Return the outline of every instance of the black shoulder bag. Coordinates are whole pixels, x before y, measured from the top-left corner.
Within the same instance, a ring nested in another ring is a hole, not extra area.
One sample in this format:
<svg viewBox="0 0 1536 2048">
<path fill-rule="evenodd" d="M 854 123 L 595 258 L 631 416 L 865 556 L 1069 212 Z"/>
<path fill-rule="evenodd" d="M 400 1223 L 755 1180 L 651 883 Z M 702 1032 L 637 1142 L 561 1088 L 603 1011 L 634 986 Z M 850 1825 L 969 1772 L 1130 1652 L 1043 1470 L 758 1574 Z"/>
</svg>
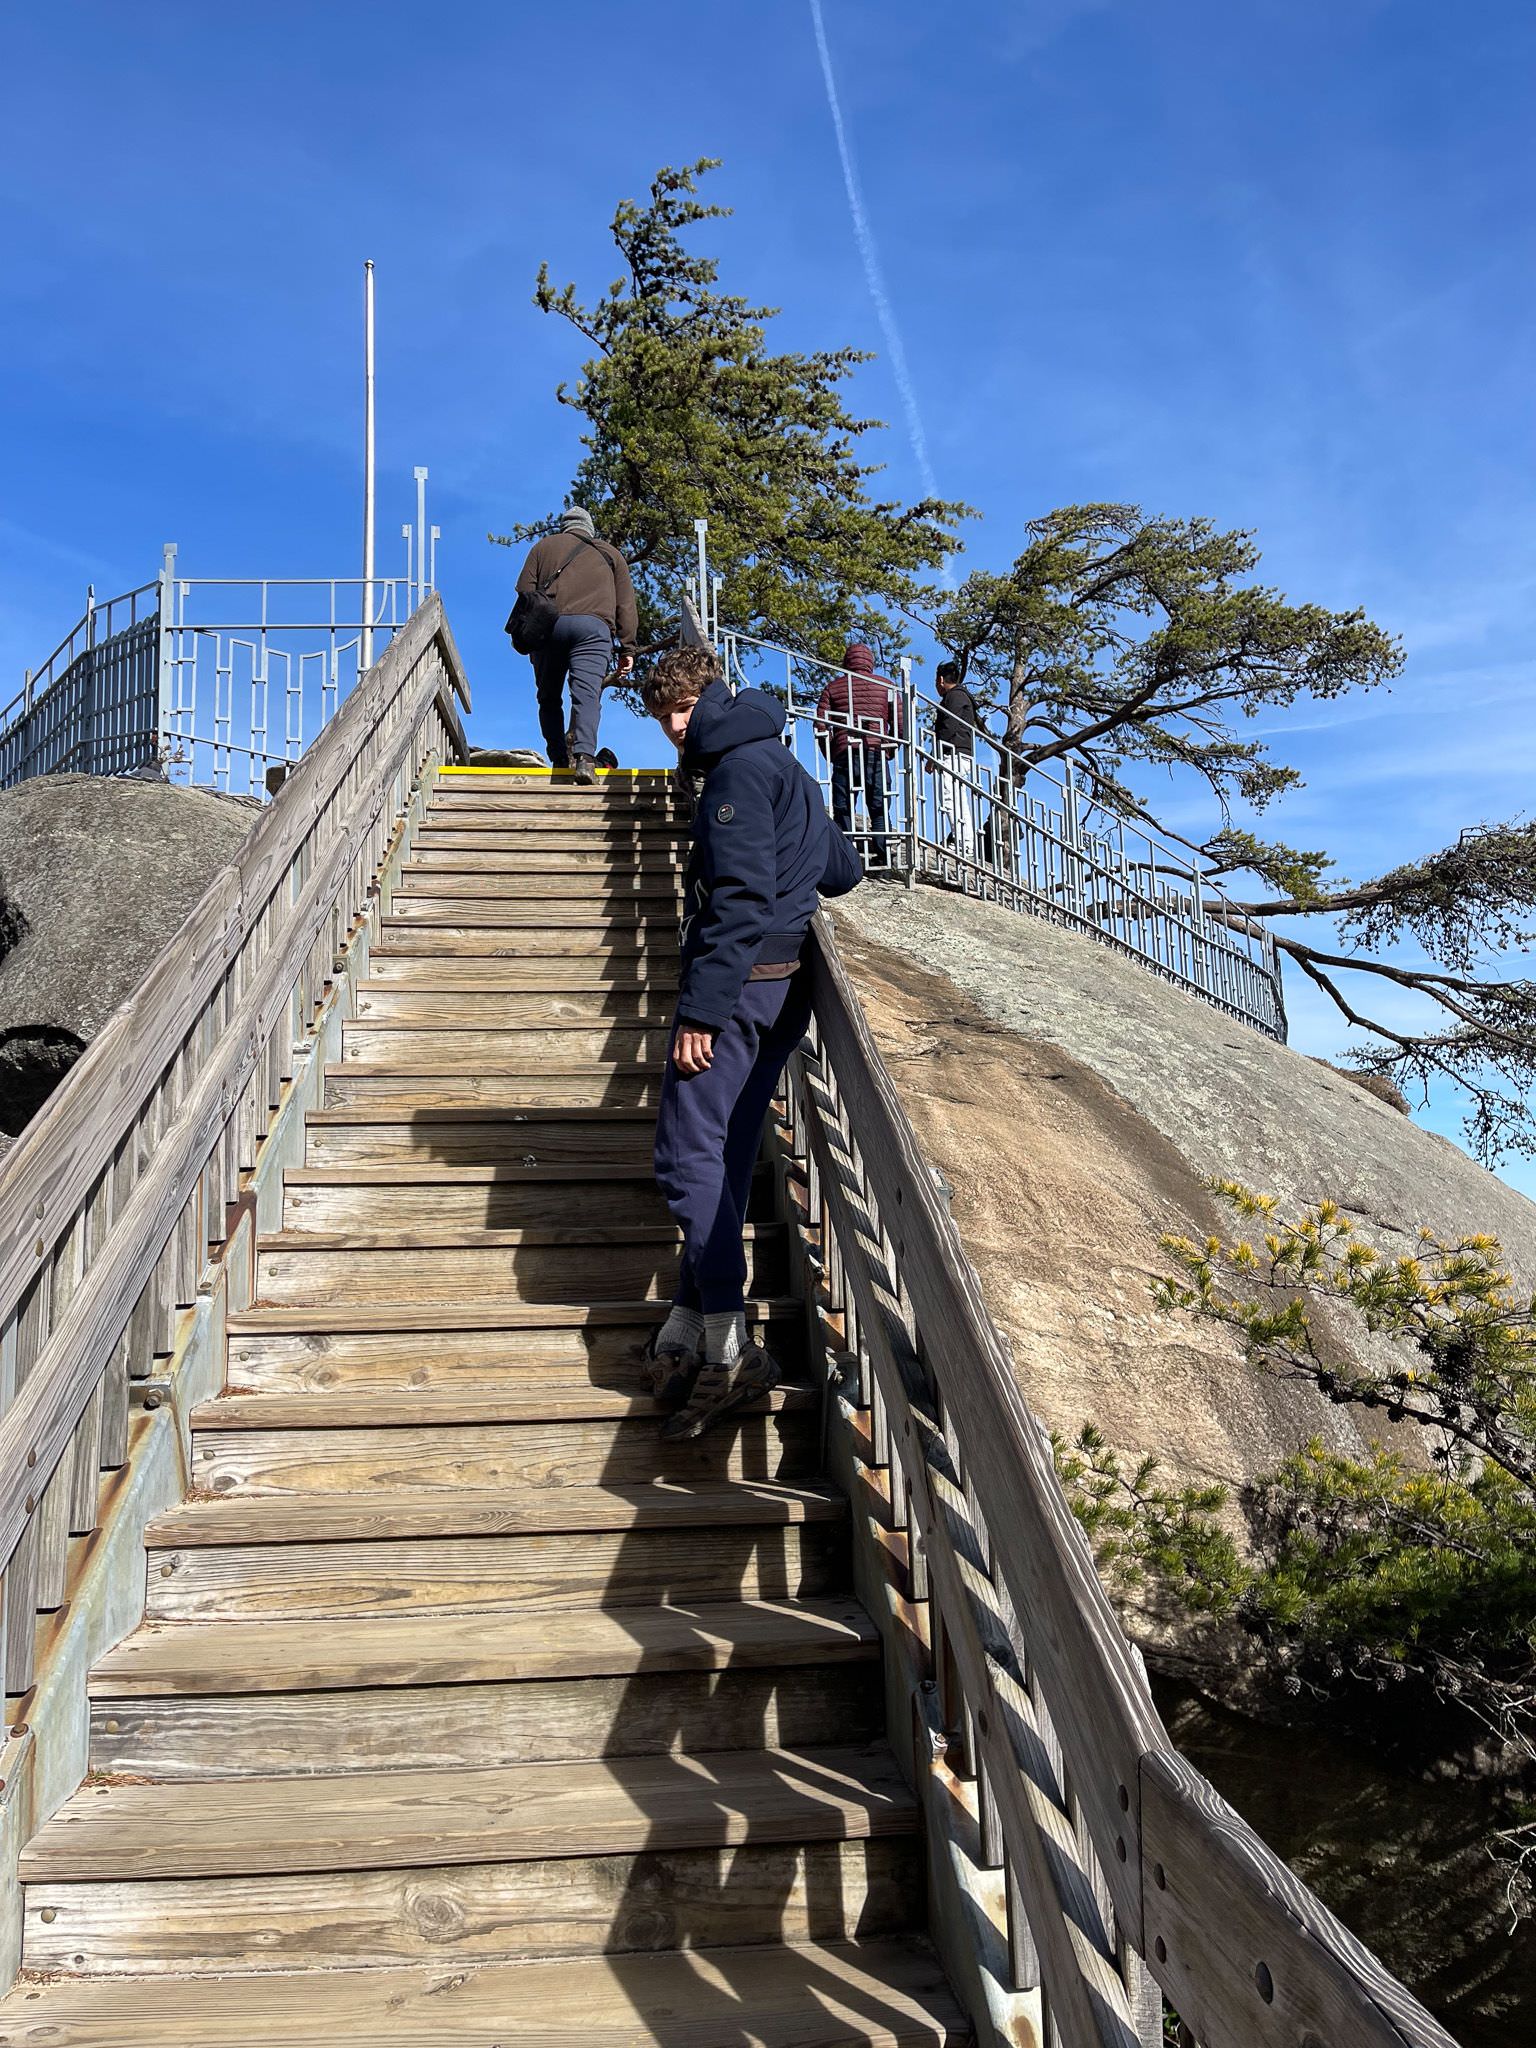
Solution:
<svg viewBox="0 0 1536 2048">
<path fill-rule="evenodd" d="M 518 594 L 504 628 L 511 640 L 514 650 L 520 654 L 530 655 L 546 645 L 560 616 L 559 609 L 550 594 L 556 581 L 586 542 L 585 536 L 578 536 L 571 550 L 548 579 L 538 578 L 534 591 Z"/>
</svg>

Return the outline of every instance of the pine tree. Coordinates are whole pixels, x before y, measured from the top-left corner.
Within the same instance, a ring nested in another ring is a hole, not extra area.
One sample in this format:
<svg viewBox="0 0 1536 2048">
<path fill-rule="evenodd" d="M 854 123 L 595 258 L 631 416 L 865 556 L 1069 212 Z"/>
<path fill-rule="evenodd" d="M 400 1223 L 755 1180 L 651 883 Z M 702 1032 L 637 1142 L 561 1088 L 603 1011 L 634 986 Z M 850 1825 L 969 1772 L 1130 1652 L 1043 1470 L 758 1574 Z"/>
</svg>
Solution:
<svg viewBox="0 0 1536 2048">
<path fill-rule="evenodd" d="M 1439 1080 L 1466 1091 L 1468 1143 L 1488 1163 L 1508 1149 L 1536 1152 L 1536 981 L 1504 971 L 1503 960 L 1536 942 L 1536 823 L 1469 824 L 1451 845 L 1359 883 L 1337 876 L 1329 853 L 1267 840 L 1236 820 L 1235 806 L 1260 815 L 1302 780 L 1247 728 L 1260 713 L 1272 723 L 1301 707 L 1388 685 L 1404 663 L 1400 643 L 1361 613 L 1293 603 L 1255 579 L 1260 556 L 1250 533 L 1221 531 L 1207 520 L 1147 517 L 1136 505 L 1098 504 L 1059 509 L 1029 525 L 1028 543 L 1006 574 L 973 573 L 936 616 L 935 629 L 983 696 L 1005 710 L 1004 749 L 1015 774 L 1071 763 L 1091 796 L 1112 816 L 1135 818 L 1188 847 L 1196 870 L 1227 895 L 1206 907 L 1240 927 L 1269 929 L 1280 952 L 1325 994 L 1359 1037 L 1342 1056 L 1351 1066 L 1423 1095 Z M 1167 771 L 1184 794 L 1192 779 L 1209 804 L 1210 830 L 1190 837 L 1170 829 L 1146 794 L 1151 771 Z M 1331 922 L 1336 942 L 1316 941 L 1302 929 L 1309 921 Z M 1381 1006 L 1370 993 L 1386 987 L 1418 999 Z"/>
<path fill-rule="evenodd" d="M 870 639 L 887 657 L 901 641 L 903 609 L 920 601 L 927 577 L 957 545 L 953 530 L 968 508 L 939 500 L 908 506 L 871 494 L 880 466 L 863 458 L 865 439 L 884 423 L 849 413 L 843 387 L 867 355 L 851 348 L 811 353 L 773 351 L 766 332 L 777 311 L 717 290 L 718 264 L 685 246 L 687 231 L 731 212 L 696 198 L 697 180 L 718 165 L 704 158 L 690 167 L 658 171 L 646 203 L 621 203 L 611 225 L 624 270 L 602 297 L 586 305 L 571 283 L 557 289 L 544 265 L 533 297 L 540 310 L 566 320 L 594 351 L 559 401 L 581 415 L 585 453 L 571 482 L 570 499 L 591 509 L 600 534 L 622 548 L 632 568 L 642 609 L 642 639 L 657 641 L 670 633 L 695 563 L 695 518 L 708 518 L 711 569 L 724 578 L 722 610 L 736 626 L 829 660 L 839 661 L 850 633 Z M 504 538 L 511 545 L 547 529 L 535 522 Z"/>
</svg>

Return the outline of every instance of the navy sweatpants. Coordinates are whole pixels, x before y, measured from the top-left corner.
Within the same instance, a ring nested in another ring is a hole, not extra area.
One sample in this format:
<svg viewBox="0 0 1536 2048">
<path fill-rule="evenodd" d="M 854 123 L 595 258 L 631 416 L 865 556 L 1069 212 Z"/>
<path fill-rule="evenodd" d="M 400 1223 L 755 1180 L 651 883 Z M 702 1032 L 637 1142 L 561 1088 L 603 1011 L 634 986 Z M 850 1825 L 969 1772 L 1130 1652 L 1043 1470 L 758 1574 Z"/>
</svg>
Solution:
<svg viewBox="0 0 1536 2048">
<path fill-rule="evenodd" d="M 765 1119 L 782 1070 L 806 1031 L 811 1012 L 810 976 L 803 969 L 787 979 L 748 981 L 729 1023 L 715 1034 L 712 1065 L 698 1077 L 681 1077 L 670 1055 L 678 1021 L 673 1018 L 655 1140 L 655 1179 L 684 1237 L 675 1304 L 708 1314 L 741 1309 L 745 1296 L 744 1221 Z"/>
<path fill-rule="evenodd" d="M 549 640 L 530 657 L 534 666 L 541 733 L 552 767 L 566 767 L 574 754 L 596 755 L 601 687 L 612 665 L 613 631 L 606 621 L 593 615 L 573 615 L 558 618 Z M 569 729 L 564 708 L 564 690 L 568 679 L 570 688 Z"/>
</svg>

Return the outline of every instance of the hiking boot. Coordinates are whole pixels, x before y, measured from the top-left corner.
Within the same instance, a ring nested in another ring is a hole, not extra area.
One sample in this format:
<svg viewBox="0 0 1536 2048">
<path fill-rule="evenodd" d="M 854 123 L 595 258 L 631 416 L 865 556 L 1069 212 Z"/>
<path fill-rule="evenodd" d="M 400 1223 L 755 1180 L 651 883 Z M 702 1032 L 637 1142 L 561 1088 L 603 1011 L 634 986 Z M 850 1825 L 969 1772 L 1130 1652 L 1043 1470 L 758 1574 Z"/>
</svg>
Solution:
<svg viewBox="0 0 1536 2048">
<path fill-rule="evenodd" d="M 672 1411 L 682 1408 L 688 1399 L 703 1362 L 700 1353 L 679 1347 L 657 1348 L 657 1331 L 644 1343 L 633 1346 L 624 1354 L 623 1363 L 638 1366 L 645 1387 L 662 1407 Z"/>
<path fill-rule="evenodd" d="M 777 1384 L 780 1369 L 763 1346 L 749 1342 L 728 1365 L 705 1360 L 701 1364 L 686 1403 L 663 1424 L 660 1433 L 664 1442 L 679 1442 L 695 1439 L 721 1418 L 768 1393 Z"/>
<path fill-rule="evenodd" d="M 586 786 L 596 785 L 597 777 L 594 760 L 591 755 L 578 753 L 572 757 L 573 780 L 577 785 Z"/>
</svg>

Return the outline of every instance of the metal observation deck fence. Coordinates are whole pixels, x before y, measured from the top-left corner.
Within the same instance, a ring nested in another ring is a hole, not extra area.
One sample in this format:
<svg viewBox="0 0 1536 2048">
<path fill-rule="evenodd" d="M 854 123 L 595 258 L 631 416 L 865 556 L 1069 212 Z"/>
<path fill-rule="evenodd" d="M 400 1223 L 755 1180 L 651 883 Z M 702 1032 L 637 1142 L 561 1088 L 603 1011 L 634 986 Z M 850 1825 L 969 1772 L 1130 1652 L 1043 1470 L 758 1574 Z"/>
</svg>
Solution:
<svg viewBox="0 0 1536 2048">
<path fill-rule="evenodd" d="M 119 597 L 99 602 L 90 593 L 84 616 L 0 713 L 0 789 L 39 774 L 74 772 L 109 775 L 159 773 L 176 782 L 260 797 L 270 794 L 336 711 L 341 700 L 431 590 L 431 551 L 421 574 L 390 578 L 215 579 L 178 576 L 175 549 L 167 546 L 159 578 Z"/>
<path fill-rule="evenodd" d="M 691 601 L 685 609 L 684 634 L 713 643 L 732 687 L 764 686 L 783 699 L 788 711 L 787 745 L 822 787 L 834 816 L 846 826 L 870 869 L 945 882 L 961 891 L 1086 932 L 1278 1041 L 1287 1036 L 1280 963 L 1271 935 L 1233 911 L 1186 854 L 1092 798 L 1065 762 L 1059 774 L 1023 766 L 997 740 L 977 729 L 969 751 L 938 738 L 941 705 L 914 685 L 909 658 L 889 682 L 886 717 L 860 719 L 827 697 L 845 670 L 715 622 L 705 634 Z"/>
</svg>

